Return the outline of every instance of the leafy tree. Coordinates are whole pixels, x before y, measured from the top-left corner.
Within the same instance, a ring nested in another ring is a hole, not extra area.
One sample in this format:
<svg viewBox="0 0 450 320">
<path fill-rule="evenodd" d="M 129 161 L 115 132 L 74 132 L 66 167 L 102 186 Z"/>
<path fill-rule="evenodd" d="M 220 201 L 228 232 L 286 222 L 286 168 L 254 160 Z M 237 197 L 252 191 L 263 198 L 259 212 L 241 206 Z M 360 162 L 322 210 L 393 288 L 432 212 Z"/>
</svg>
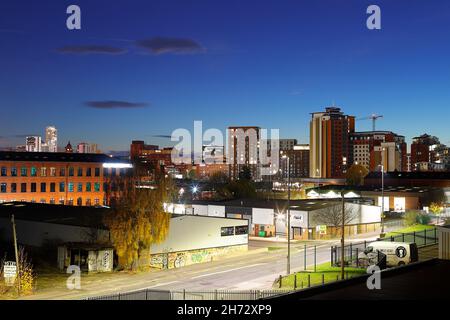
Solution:
<svg viewBox="0 0 450 320">
<path fill-rule="evenodd" d="M 243 166 L 241 171 L 239 173 L 239 180 L 248 180 L 248 181 L 252 180 L 252 174 L 250 169 L 249 166 L 245 165 L 246 166 Z"/>
<path fill-rule="evenodd" d="M 114 208 L 105 218 L 105 224 L 108 226 L 111 233 L 112 242 L 119 258 L 119 265 L 124 268 L 129 269 L 137 268 L 141 250 L 150 248 L 151 244 L 162 242 L 166 237 L 168 233 L 170 221 L 170 214 L 164 212 L 163 203 L 168 202 L 173 196 L 174 189 L 170 180 L 164 179 L 160 179 L 157 189 L 140 188 L 136 188 L 134 183 L 128 183 L 126 188 L 118 199 Z"/>
<path fill-rule="evenodd" d="M 432 202 L 429 207 L 429 210 L 435 215 L 436 215 L 438 219 L 437 222 L 439 225 L 441 212 L 442 211 L 442 207 L 439 203 L 433 202 Z"/>
<path fill-rule="evenodd" d="M 364 184 L 364 179 L 367 175 L 369 173 L 366 167 L 362 165 L 358 164 L 352 164 L 348 170 L 347 169 L 346 177 L 347 185 L 355 186 L 359 186 Z"/>
<path fill-rule="evenodd" d="M 230 182 L 226 187 L 230 194 L 232 194 L 234 198 L 252 198 L 256 197 L 256 190 L 254 185 L 252 181 L 244 179 L 243 180 L 239 180 Z"/>
</svg>

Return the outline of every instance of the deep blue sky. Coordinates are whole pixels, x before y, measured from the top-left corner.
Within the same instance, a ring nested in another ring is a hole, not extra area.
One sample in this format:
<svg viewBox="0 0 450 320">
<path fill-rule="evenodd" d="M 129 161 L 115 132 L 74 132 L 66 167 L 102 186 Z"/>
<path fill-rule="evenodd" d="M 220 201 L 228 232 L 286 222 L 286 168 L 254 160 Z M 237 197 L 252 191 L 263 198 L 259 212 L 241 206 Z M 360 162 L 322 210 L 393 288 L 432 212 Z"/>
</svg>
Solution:
<svg viewBox="0 0 450 320">
<path fill-rule="evenodd" d="M 450 1 L 400 0 L 391 1 L 337 0 L 283 1 L 262 0 L 156 1 L 42 0 L 36 1 L 2 0 L 0 4 L 0 31 L 1 47 L 0 70 L 0 147 L 23 143 L 22 135 L 41 134 L 48 123 L 58 127 L 61 146 L 70 139 L 73 144 L 83 140 L 99 143 L 103 150 L 128 150 L 131 139 L 143 139 L 150 143 L 165 144 L 169 140 L 153 137 L 157 135 L 170 135 L 175 128 L 192 128 L 194 120 L 203 120 L 204 127 L 224 129 L 229 125 L 257 125 L 268 128 L 280 128 L 282 137 L 296 138 L 301 142 L 307 142 L 310 112 L 319 111 L 334 102 L 347 113 L 360 117 L 375 113 L 384 114 L 376 128 L 392 130 L 409 138 L 425 132 L 439 136 L 442 142 L 450 144 L 449 120 L 450 110 Z M 136 45 L 136 41 L 155 37 L 187 40 L 202 49 L 188 53 L 152 53 Z M 127 52 L 120 54 L 76 54 L 60 51 L 64 46 L 110 46 Z M 71 4 L 80 5 L 82 12 L 82 31 L 66 30 L 66 7 Z M 382 30 L 371 31 L 366 28 L 366 7 L 377 3 L 382 9 Z M 101 102 L 112 100 L 147 105 L 134 108 L 93 108 L 86 105 L 87 101 Z M 357 122 L 357 130 L 371 130 L 371 120 Z"/>
</svg>

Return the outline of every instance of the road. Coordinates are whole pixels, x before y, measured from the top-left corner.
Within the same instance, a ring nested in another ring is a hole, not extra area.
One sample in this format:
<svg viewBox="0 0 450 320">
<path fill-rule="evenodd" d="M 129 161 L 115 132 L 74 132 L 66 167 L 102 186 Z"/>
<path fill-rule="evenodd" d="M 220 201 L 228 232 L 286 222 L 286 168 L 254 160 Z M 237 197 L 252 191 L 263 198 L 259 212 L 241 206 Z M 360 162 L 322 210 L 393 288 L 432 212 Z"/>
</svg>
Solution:
<svg viewBox="0 0 450 320">
<path fill-rule="evenodd" d="M 178 290 L 202 291 L 219 290 L 256 290 L 271 289 L 273 283 L 278 276 L 286 274 L 287 251 L 284 243 L 275 243 L 271 241 L 250 241 L 249 245 L 251 249 L 247 254 L 206 263 L 192 265 L 177 269 L 152 271 L 133 274 L 123 273 L 116 273 L 100 282 L 96 281 L 86 284 L 81 280 L 81 290 L 56 289 L 38 293 L 28 298 L 33 299 L 79 299 L 91 296 L 104 295 L 141 289 Z M 291 272 L 303 270 L 305 266 L 305 255 L 304 245 L 307 244 L 306 257 L 306 267 L 312 267 L 314 263 L 314 246 L 316 246 L 316 263 L 319 264 L 330 261 L 330 245 L 337 245 L 339 241 L 310 241 L 291 244 Z M 262 251 L 260 247 L 282 247 L 275 250 Z"/>
</svg>

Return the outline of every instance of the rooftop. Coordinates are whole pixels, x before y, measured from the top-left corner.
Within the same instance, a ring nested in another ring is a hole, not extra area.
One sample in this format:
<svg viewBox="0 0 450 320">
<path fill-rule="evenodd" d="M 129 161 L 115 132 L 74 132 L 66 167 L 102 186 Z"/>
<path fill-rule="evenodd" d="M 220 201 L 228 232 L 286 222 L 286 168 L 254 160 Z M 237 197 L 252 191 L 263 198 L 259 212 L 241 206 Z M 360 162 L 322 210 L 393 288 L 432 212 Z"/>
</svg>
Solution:
<svg viewBox="0 0 450 320">
<path fill-rule="evenodd" d="M 43 204 L 23 202 L 7 202 L 0 204 L 0 218 L 10 218 L 11 214 L 14 214 L 16 220 L 22 220 L 67 225 L 87 227 L 95 227 L 101 229 L 106 229 L 103 223 L 103 217 L 111 209 L 104 207 L 64 206 L 66 205 L 48 204 Z"/>
<path fill-rule="evenodd" d="M 213 205 L 233 207 L 262 208 L 272 209 L 284 211 L 287 207 L 287 200 L 273 199 L 274 200 L 254 199 L 236 199 L 232 200 L 212 201 L 199 200 L 192 201 L 192 204 L 203 205 Z M 321 199 L 307 199 L 303 200 L 290 200 L 290 210 L 308 211 L 312 211 L 327 207 L 336 205 L 341 202 L 335 200 Z M 353 201 L 361 201 L 360 197 L 357 199 L 353 199 Z M 352 201 L 352 199 L 346 199 L 346 201 Z"/>
<path fill-rule="evenodd" d="M 388 172 L 384 174 L 384 179 L 417 179 L 424 180 L 428 179 L 433 180 L 450 180 L 450 172 Z M 371 179 L 381 179 L 381 172 L 370 172 L 365 178 L 366 180 Z"/>
<path fill-rule="evenodd" d="M 53 152 L 22 152 L 4 151 L 0 151 L 0 161 L 24 161 L 47 162 L 79 162 L 102 163 L 115 163 L 119 162 L 123 163 L 124 161 L 119 159 L 102 154 L 75 153 Z"/>
<path fill-rule="evenodd" d="M 345 185 L 324 185 L 326 186 L 314 187 L 308 189 L 308 191 L 313 190 L 317 192 L 339 191 L 344 190 L 359 192 L 381 192 L 381 186 L 354 186 L 350 187 Z M 443 188 L 426 187 L 416 186 L 410 187 L 412 186 L 394 186 L 384 185 L 384 192 L 393 192 L 416 193 L 423 193 L 428 192 L 434 190 L 441 189 Z"/>
</svg>

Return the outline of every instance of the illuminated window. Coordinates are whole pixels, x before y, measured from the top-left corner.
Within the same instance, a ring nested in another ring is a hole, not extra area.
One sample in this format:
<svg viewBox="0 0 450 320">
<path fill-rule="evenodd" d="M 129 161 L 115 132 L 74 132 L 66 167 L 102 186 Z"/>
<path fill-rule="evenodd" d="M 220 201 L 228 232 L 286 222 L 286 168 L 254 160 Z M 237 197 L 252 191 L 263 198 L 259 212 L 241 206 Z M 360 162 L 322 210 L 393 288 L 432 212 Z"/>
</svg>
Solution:
<svg viewBox="0 0 450 320">
<path fill-rule="evenodd" d="M 40 176 L 45 177 L 47 176 L 47 168 L 45 167 L 41 167 L 41 169 Z"/>
<path fill-rule="evenodd" d="M 86 192 L 91 192 L 91 184 L 92 183 L 88 182 L 86 184 Z"/>
<path fill-rule="evenodd" d="M 51 167 L 50 170 L 50 176 L 54 177 L 55 175 L 56 177 L 56 168 L 55 167 Z"/>
<path fill-rule="evenodd" d="M 21 170 L 21 175 L 22 177 L 27 176 L 27 168 L 26 167 L 22 167 Z"/>
<path fill-rule="evenodd" d="M 222 227 L 221 230 L 221 236 L 230 236 L 234 235 L 234 227 Z"/>
<path fill-rule="evenodd" d="M 74 190 L 74 184 L 71 182 L 69 182 L 68 185 L 68 192 L 73 192 Z"/>
<path fill-rule="evenodd" d="M 95 183 L 94 186 L 94 191 L 96 192 L 100 192 L 100 183 Z"/>
</svg>

